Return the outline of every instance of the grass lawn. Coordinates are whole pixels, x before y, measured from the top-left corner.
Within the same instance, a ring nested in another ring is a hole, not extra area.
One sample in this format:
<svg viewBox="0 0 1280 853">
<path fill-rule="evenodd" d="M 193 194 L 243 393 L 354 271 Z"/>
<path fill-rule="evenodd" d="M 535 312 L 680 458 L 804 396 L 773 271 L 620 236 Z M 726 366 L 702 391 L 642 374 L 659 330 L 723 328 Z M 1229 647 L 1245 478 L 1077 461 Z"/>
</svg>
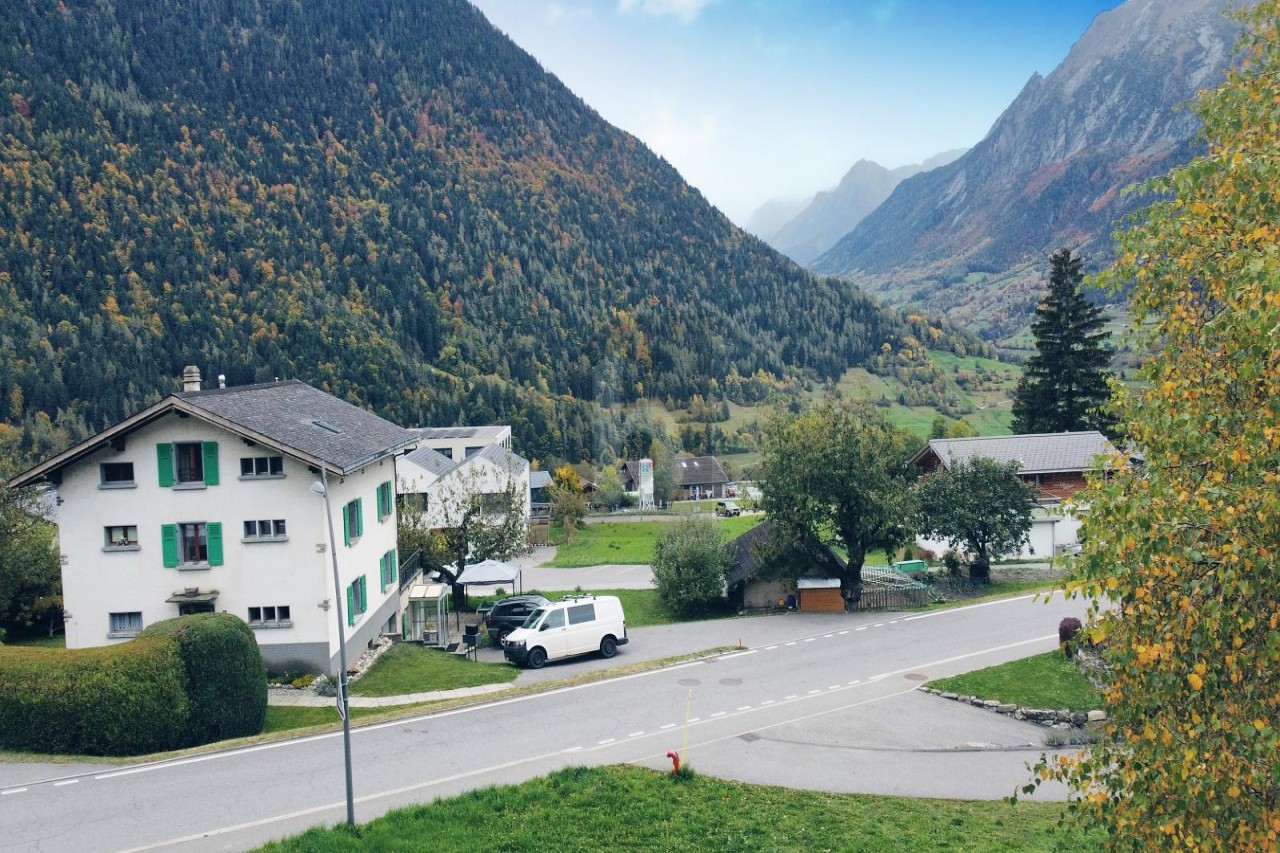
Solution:
<svg viewBox="0 0 1280 853">
<path fill-rule="evenodd" d="M 336 700 L 334 704 L 319 707 L 299 706 L 268 706 L 262 734 L 290 731 L 319 725 L 340 724 L 341 718 L 337 711 Z M 350 708 L 353 720 L 387 712 L 386 708 Z"/>
<path fill-rule="evenodd" d="M 1102 707 L 1102 698 L 1075 665 L 1058 650 L 950 678 L 929 682 L 928 686 L 942 690 L 1015 704 L 1025 707 L 1060 709 L 1065 708 L 1075 711 L 1087 711 Z"/>
<path fill-rule="evenodd" d="M 1101 836 L 1061 831 L 1055 824 L 1065 808 L 1062 804 L 951 801 L 810 792 L 730 782 L 699 776 L 678 780 L 669 775 L 626 765 L 600 768 L 570 768 L 514 786 L 491 787 L 397 811 L 355 829 L 316 829 L 261 849 L 273 851 L 372 851 L 416 849 L 415 838 L 438 850 L 593 851 L 601 849 L 683 851 L 810 850 L 877 851 L 935 850 L 1000 851 L 1101 850 Z"/>
<path fill-rule="evenodd" d="M 383 654 L 366 674 L 350 686 L 351 695 L 371 697 L 395 696 L 423 692 L 510 682 L 516 678 L 519 670 L 506 664 L 495 664 L 472 661 L 457 655 L 407 642 L 396 643 Z"/>
<path fill-rule="evenodd" d="M 654 545 L 658 535 L 669 522 L 661 521 L 607 522 L 588 524 L 576 531 L 572 541 L 558 546 L 555 558 L 545 565 L 560 568 L 573 568 L 609 564 L 646 564 L 651 563 Z M 762 520 L 763 516 L 742 516 L 734 518 L 717 519 L 724 528 L 726 539 L 730 540 L 753 527 Z"/>
</svg>

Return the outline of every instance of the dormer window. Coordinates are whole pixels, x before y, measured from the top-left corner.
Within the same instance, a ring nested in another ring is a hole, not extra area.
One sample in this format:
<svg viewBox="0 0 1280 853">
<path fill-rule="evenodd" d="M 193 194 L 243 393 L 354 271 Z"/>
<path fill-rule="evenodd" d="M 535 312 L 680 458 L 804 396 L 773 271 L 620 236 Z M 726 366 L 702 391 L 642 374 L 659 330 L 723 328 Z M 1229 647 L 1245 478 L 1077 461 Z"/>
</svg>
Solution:
<svg viewBox="0 0 1280 853">
<path fill-rule="evenodd" d="M 276 478 L 284 476 L 283 465 L 283 457 L 279 455 L 274 456 L 240 457 L 240 478 L 245 479 L 253 479 Z"/>
</svg>

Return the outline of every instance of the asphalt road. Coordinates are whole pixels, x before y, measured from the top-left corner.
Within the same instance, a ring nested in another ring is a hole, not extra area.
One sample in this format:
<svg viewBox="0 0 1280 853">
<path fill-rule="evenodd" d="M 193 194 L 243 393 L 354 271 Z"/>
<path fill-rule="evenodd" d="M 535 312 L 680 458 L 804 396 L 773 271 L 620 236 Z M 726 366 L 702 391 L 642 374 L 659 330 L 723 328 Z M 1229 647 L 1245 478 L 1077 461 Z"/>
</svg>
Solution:
<svg viewBox="0 0 1280 853">
<path fill-rule="evenodd" d="M 668 768 L 667 750 L 685 748 L 687 762 L 706 775 L 824 790 L 980 799 L 1005 797 L 1027 779 L 1026 763 L 1039 756 L 1042 728 L 917 692 L 924 680 L 959 673 L 1055 648 L 1057 622 L 1065 615 L 1083 615 L 1081 602 L 1037 602 L 1024 598 L 923 614 L 796 615 L 637 629 L 611 666 L 741 638 L 745 649 L 705 661 L 353 730 L 357 819 L 368 820 L 394 808 L 487 785 L 518 782 L 563 766 L 626 763 Z M 182 849 L 239 850 L 316 825 L 341 822 L 344 812 L 341 735 L 330 734 L 141 766 L 0 764 L 0 849 L 32 851 Z M 600 662 L 588 659 L 551 665 L 530 678 L 566 677 Z"/>
</svg>

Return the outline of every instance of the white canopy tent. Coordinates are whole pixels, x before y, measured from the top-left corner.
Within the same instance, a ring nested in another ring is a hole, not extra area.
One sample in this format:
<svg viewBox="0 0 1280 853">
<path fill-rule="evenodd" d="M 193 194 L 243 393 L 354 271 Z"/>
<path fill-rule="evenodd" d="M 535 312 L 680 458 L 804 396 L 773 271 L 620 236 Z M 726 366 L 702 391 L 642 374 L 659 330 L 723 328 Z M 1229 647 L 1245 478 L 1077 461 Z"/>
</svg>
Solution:
<svg viewBox="0 0 1280 853">
<path fill-rule="evenodd" d="M 474 563 L 467 563 L 460 579 L 460 583 L 467 585 L 486 586 L 509 585 L 513 591 L 517 591 L 517 587 L 522 588 L 522 573 L 520 568 L 498 560 L 489 559 Z M 456 564 L 448 567 L 450 571 L 456 571 Z"/>
</svg>

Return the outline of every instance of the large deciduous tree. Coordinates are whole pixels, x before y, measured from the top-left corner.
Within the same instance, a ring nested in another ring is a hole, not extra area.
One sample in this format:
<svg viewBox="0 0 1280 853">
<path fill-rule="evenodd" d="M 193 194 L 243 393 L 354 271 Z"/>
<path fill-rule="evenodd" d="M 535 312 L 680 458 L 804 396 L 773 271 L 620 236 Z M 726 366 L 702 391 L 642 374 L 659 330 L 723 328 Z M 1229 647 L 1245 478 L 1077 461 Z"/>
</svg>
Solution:
<svg viewBox="0 0 1280 853">
<path fill-rule="evenodd" d="M 777 412 L 770 416 L 765 429 L 761 470 L 764 491 L 763 504 L 768 516 L 782 528 L 781 535 L 791 542 L 817 542 L 847 549 L 847 566 L 826 565 L 840 577 L 842 594 L 852 603 L 860 598 L 862 567 L 869 551 L 879 548 L 894 550 L 906 541 L 912 509 L 912 483 L 915 473 L 908 459 L 919 442 L 887 421 L 876 407 L 828 402 L 801 414 Z"/>
<path fill-rule="evenodd" d="M 1035 490 L 1018 477 L 1018 463 L 1003 464 L 990 459 L 979 457 L 955 462 L 949 469 L 941 469 L 929 475 L 917 488 L 920 515 L 916 531 L 927 537 L 945 540 L 954 548 L 960 548 L 973 555 L 970 564 L 970 579 L 986 583 L 989 578 L 989 562 L 1016 550 L 1025 542 L 1031 527 Z"/>
<path fill-rule="evenodd" d="M 1244 64 L 1199 101 L 1208 152 L 1150 185 L 1158 197 L 1119 238 L 1117 261 L 1105 277 L 1112 286 L 1130 286 L 1133 332 L 1139 351 L 1149 352 L 1140 369 L 1141 384 L 1119 397 L 1121 424 L 1145 457 L 1145 466 L 1094 482 L 1087 493 L 1086 542 L 1074 587 L 1085 594 L 1109 596 L 1116 608 L 1095 607 L 1088 629 L 1111 667 L 1105 737 L 1087 756 L 1041 764 L 1038 777 L 1065 779 L 1080 797 L 1071 808 L 1105 830 L 1115 849 L 1275 850 L 1280 836 L 1280 470 L 1280 113 L 1280 0 L 1264 0 L 1245 15 Z"/>
<path fill-rule="evenodd" d="M 1018 434 L 1063 432 L 1102 428 L 1109 425 L 1100 407 L 1110 398 L 1107 378 L 1111 352 L 1107 344 L 1109 333 L 1103 330 L 1104 318 L 1101 309 L 1089 302 L 1081 292 L 1082 272 L 1080 259 L 1064 248 L 1052 254 L 1049 288 L 1035 314 L 1031 329 L 1035 339 L 1036 351 L 1027 361 L 1013 400 L 1013 431 Z"/>
</svg>

